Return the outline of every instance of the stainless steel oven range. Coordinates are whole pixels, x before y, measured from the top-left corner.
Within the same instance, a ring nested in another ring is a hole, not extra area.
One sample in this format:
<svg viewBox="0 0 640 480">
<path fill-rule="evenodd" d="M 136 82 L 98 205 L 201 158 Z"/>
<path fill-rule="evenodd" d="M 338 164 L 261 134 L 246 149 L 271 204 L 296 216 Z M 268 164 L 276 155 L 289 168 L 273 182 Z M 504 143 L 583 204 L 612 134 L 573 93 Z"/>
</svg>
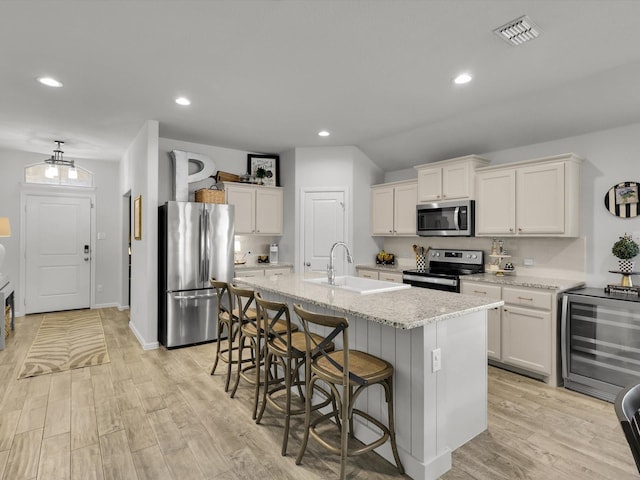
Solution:
<svg viewBox="0 0 640 480">
<path fill-rule="evenodd" d="M 430 249 L 427 253 L 427 264 L 425 269 L 412 269 L 403 271 L 403 283 L 418 287 L 454 292 L 460 292 L 460 277 L 464 275 L 484 272 L 484 252 L 479 250 Z"/>
</svg>

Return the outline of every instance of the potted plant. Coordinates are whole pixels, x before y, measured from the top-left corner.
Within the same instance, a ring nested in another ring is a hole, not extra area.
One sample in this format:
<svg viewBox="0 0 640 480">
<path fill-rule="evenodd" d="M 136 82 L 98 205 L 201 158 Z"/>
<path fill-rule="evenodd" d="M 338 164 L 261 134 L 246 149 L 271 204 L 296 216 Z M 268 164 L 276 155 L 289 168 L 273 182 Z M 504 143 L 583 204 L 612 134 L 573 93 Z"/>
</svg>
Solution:
<svg viewBox="0 0 640 480">
<path fill-rule="evenodd" d="M 259 180 L 258 182 L 259 184 L 263 184 L 264 183 L 264 179 L 267 175 L 267 172 L 265 168 L 263 167 L 258 167 L 256 170 L 256 176 Z"/>
<path fill-rule="evenodd" d="M 614 243 L 612 247 L 612 252 L 619 260 L 619 271 L 627 273 L 632 272 L 634 267 L 635 262 L 630 260 L 640 253 L 640 247 L 633 239 L 631 235 L 626 233 Z"/>
</svg>

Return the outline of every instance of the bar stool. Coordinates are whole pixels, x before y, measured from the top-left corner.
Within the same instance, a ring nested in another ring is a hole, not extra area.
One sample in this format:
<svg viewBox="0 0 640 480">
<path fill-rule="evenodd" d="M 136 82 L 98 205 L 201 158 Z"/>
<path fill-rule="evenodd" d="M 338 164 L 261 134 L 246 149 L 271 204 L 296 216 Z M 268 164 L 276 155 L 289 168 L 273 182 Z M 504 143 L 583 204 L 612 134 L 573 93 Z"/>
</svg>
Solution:
<svg viewBox="0 0 640 480">
<path fill-rule="evenodd" d="M 231 377 L 232 365 L 237 363 L 238 345 L 234 343 L 237 339 L 241 324 L 239 317 L 239 312 L 238 308 L 233 308 L 234 303 L 228 283 L 211 279 L 210 283 L 215 288 L 218 299 L 217 314 L 217 345 L 214 362 L 210 375 L 214 375 L 219 361 L 227 363 L 227 369 L 225 381 L 225 392 L 229 391 L 229 386 Z M 247 308 L 243 313 L 246 318 L 256 318 L 257 314 L 256 310 L 252 308 Z M 226 330 L 226 341 L 223 337 Z M 236 359 L 233 359 L 235 353 Z M 224 348 L 220 347 L 224 344 Z"/>
<path fill-rule="evenodd" d="M 399 473 L 405 473 L 397 449 L 394 425 L 392 376 L 394 367 L 384 360 L 361 351 L 349 350 L 348 325 L 347 318 L 318 314 L 305 310 L 299 305 L 294 305 L 294 310 L 299 318 L 306 337 L 307 346 L 306 351 L 305 374 L 307 387 L 306 398 L 305 430 L 302 444 L 295 464 L 301 463 L 310 436 L 331 452 L 340 455 L 340 480 L 346 479 L 346 459 L 348 455 L 359 455 L 370 451 L 380 446 L 390 439 L 393 454 Z M 388 408 L 388 426 L 365 412 L 355 408 L 355 403 L 359 395 L 367 388 L 379 384 L 383 387 Z M 358 448 L 348 449 L 348 436 L 353 437 L 353 415 L 359 415 L 379 428 L 382 434 L 379 438 Z M 311 419 L 312 397 L 318 381 L 327 383 L 338 404 L 338 409 L 318 417 Z M 316 343 L 310 332 L 314 326 L 328 327 L 331 331 L 323 342 L 342 339 L 343 349 L 330 352 L 326 351 L 322 342 Z M 340 431 L 340 444 L 338 445 L 327 440 L 316 430 L 316 426 L 332 418 L 340 419 L 336 423 Z M 317 356 L 313 359 L 312 352 L 316 352 Z M 342 387 L 340 392 L 337 387 Z"/>
<path fill-rule="evenodd" d="M 252 419 L 257 419 L 257 414 L 259 391 L 262 381 L 260 375 L 260 369 L 263 364 L 262 346 L 263 328 L 259 323 L 257 317 L 251 318 L 243 314 L 240 317 L 241 324 L 238 342 L 238 367 L 234 385 L 230 395 L 233 399 L 237 390 L 241 378 L 254 387 L 254 399 Z M 254 304 L 255 299 L 253 290 L 240 288 L 233 285 L 229 285 L 229 289 L 231 293 L 236 299 L 238 311 L 244 312 L 249 306 Z M 278 320 L 273 327 L 278 333 L 283 334 L 287 331 L 287 324 L 282 320 Z M 251 353 L 250 359 L 243 359 L 245 349 L 249 349 Z"/>
<path fill-rule="evenodd" d="M 285 424 L 281 455 L 286 456 L 291 416 L 305 414 L 305 406 L 303 402 L 298 408 L 292 408 L 292 388 L 297 387 L 301 401 L 306 402 L 303 390 L 304 381 L 300 379 L 300 368 L 304 365 L 306 350 L 306 333 L 297 330 L 297 326 L 291 323 L 289 307 L 286 303 L 275 302 L 264 300 L 259 293 L 255 293 L 255 298 L 259 322 L 264 335 L 264 374 L 261 407 L 255 423 L 260 423 L 267 404 L 285 416 Z M 314 409 L 322 408 L 331 403 L 332 397 L 326 390 L 320 389 L 327 400 L 315 405 Z M 272 367 L 280 367 L 282 374 L 282 378 L 271 374 Z M 312 334 L 315 343 L 319 344 L 323 342 L 324 338 L 316 334 Z M 334 349 L 333 342 L 326 343 L 325 350 L 330 351 Z M 280 333 L 280 328 L 282 321 L 286 326 L 286 330 Z M 284 395 L 284 404 L 281 403 Z"/>
</svg>

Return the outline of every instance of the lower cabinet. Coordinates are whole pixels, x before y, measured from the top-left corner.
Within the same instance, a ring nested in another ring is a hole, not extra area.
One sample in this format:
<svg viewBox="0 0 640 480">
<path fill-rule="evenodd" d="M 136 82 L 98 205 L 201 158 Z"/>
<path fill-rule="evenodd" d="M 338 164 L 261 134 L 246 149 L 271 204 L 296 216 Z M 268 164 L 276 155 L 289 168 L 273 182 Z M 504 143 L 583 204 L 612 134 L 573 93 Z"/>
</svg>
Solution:
<svg viewBox="0 0 640 480">
<path fill-rule="evenodd" d="M 291 273 L 292 271 L 291 267 L 281 267 L 277 268 L 271 267 L 273 268 L 245 268 L 236 270 L 235 275 L 237 277 L 258 277 L 262 276 L 283 275 Z"/>
<path fill-rule="evenodd" d="M 557 385 L 559 380 L 559 362 L 557 348 L 557 323 L 556 316 L 557 292 L 542 289 L 506 286 L 479 282 L 463 281 L 460 293 L 504 300 L 505 304 L 502 308 L 488 311 L 488 358 L 497 364 L 514 367 L 523 373 L 530 373 L 536 377 L 543 377 L 549 384 Z"/>
<path fill-rule="evenodd" d="M 374 269 L 358 268 L 357 270 L 357 274 L 359 277 L 380 280 L 397 283 L 402 283 L 402 273 L 400 272 L 382 271 Z"/>
</svg>

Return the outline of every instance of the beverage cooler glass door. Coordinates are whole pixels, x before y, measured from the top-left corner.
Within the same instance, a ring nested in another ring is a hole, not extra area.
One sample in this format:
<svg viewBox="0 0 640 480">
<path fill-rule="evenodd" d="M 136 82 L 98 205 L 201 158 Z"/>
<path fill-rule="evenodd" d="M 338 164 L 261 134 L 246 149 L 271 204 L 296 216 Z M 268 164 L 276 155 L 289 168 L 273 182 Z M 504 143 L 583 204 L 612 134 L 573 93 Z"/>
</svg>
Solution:
<svg viewBox="0 0 640 480">
<path fill-rule="evenodd" d="M 632 383 L 640 383 L 640 303 L 636 302 L 569 294 L 565 294 L 563 300 L 561 334 L 563 375 L 566 387 L 612 402 L 619 391 L 624 387 Z"/>
</svg>

